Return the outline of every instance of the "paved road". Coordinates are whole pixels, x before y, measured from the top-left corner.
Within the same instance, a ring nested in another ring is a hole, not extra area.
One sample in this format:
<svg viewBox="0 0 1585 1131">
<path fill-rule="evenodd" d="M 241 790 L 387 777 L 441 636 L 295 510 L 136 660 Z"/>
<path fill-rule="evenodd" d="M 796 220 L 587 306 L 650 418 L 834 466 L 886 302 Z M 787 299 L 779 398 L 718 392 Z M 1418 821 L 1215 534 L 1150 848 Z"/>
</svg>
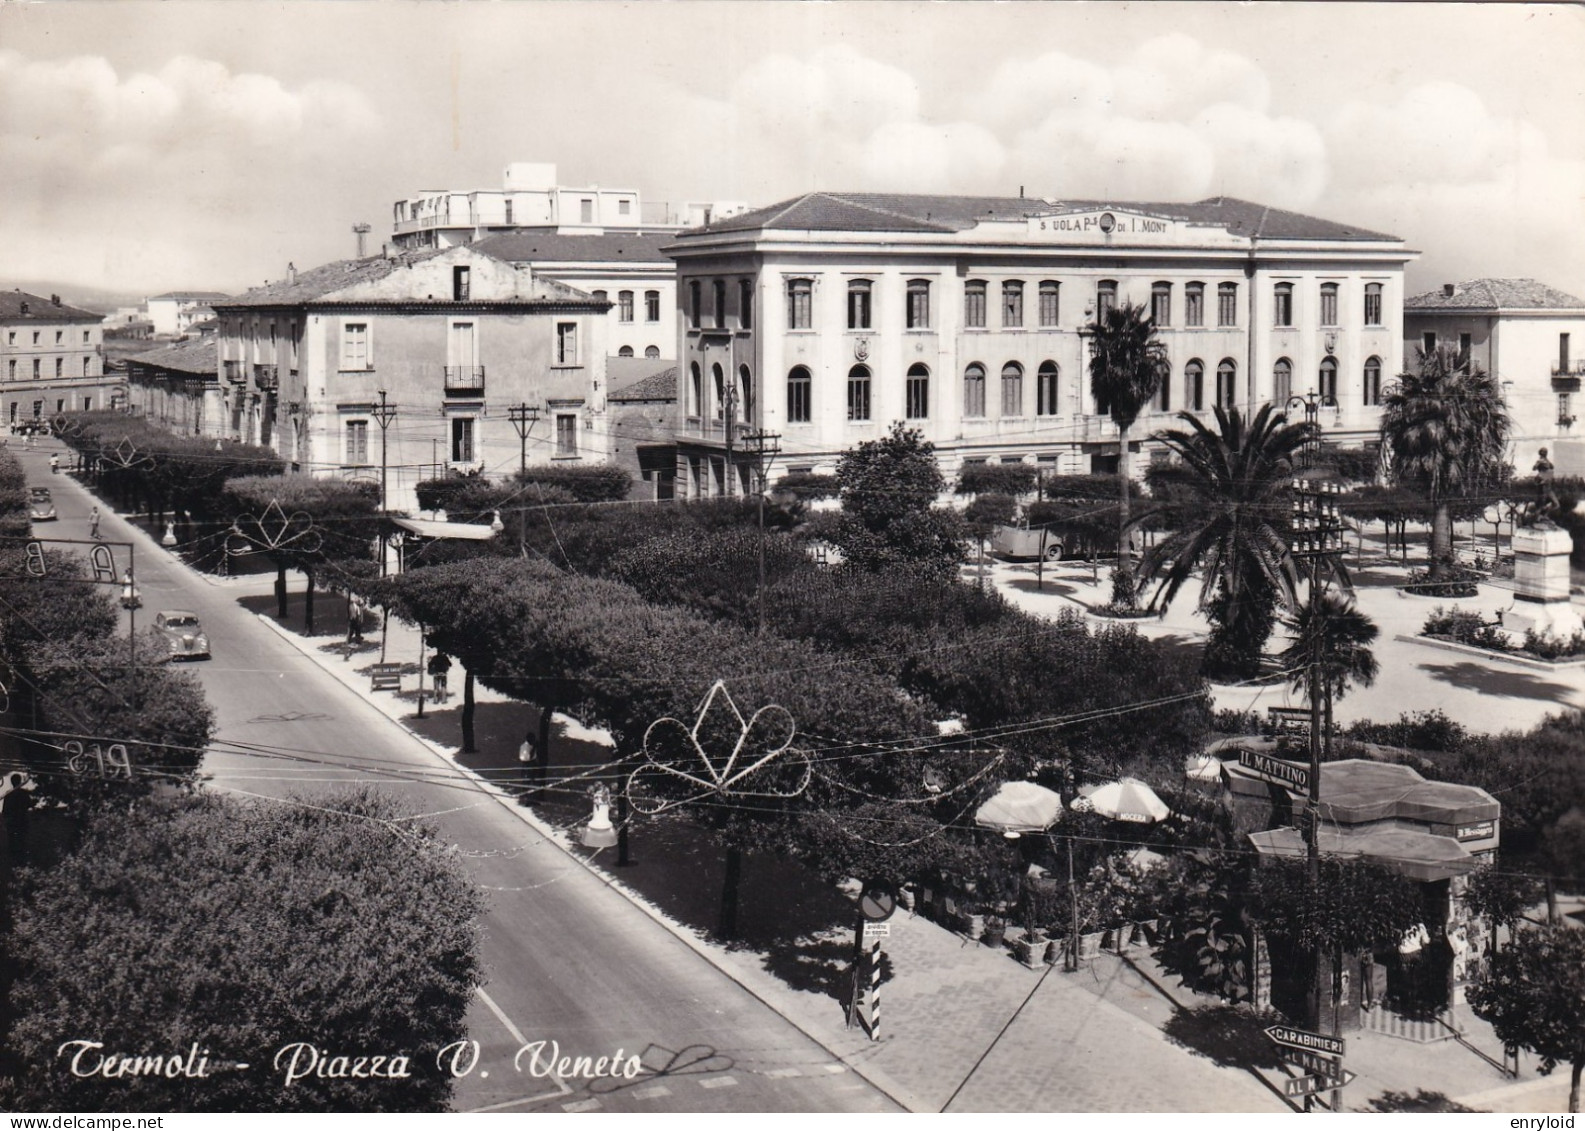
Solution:
<svg viewBox="0 0 1585 1131">
<path fill-rule="evenodd" d="M 144 599 L 140 625 L 161 608 L 182 607 L 198 612 L 212 640 L 213 661 L 192 664 L 219 718 L 215 748 L 204 762 L 214 789 L 279 797 L 292 792 L 321 794 L 355 782 L 375 782 L 432 819 L 465 855 L 489 898 L 483 952 L 488 982 L 469 1015 L 469 1036 L 480 1043 L 479 1065 L 459 1083 L 456 1106 L 463 1110 L 888 1111 L 898 1106 L 540 836 L 509 806 L 475 789 L 427 748 L 321 671 L 237 604 L 240 594 L 269 592 L 270 578 L 218 587 L 196 577 L 108 512 L 100 528 L 107 540 L 138 540 L 138 580 Z M 540 1078 L 512 1069 L 518 1048 L 538 1041 L 557 1042 L 563 1056 L 640 1055 L 647 1070 L 634 1081 Z M 22 456 L 31 482 L 52 485 L 61 521 L 36 531 L 41 537 L 85 538 L 92 496 L 65 475 L 50 477 L 47 447 Z"/>
</svg>

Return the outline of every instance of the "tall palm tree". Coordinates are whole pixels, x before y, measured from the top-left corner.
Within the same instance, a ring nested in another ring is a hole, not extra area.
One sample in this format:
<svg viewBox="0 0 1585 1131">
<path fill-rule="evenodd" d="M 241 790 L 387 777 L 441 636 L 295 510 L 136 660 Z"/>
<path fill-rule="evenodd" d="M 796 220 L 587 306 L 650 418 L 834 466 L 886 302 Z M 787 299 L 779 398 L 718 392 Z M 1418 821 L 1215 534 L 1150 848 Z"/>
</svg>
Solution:
<svg viewBox="0 0 1585 1131">
<path fill-rule="evenodd" d="M 1171 371 L 1166 346 L 1158 337 L 1149 312 L 1144 306 L 1127 303 L 1105 309 L 1087 328 L 1091 349 L 1089 367 L 1092 394 L 1101 411 L 1108 414 L 1119 429 L 1119 488 L 1120 492 L 1117 569 L 1126 572 L 1131 561 L 1129 544 L 1131 459 L 1127 434 L 1145 405 L 1149 403 Z"/>
<path fill-rule="evenodd" d="M 1331 592 L 1323 592 L 1283 619 L 1293 636 L 1292 642 L 1277 658 L 1291 673 L 1294 691 L 1307 691 L 1311 665 L 1317 664 L 1323 703 L 1323 736 L 1331 733 L 1333 701 L 1342 698 L 1350 685 L 1371 686 L 1379 671 L 1379 665 L 1369 647 L 1380 634 L 1377 625 L 1356 607 L 1352 596 Z"/>
<path fill-rule="evenodd" d="M 1443 577 L 1452 558 L 1452 502 L 1499 481 L 1511 424 L 1495 379 L 1477 363 L 1472 363 L 1454 349 L 1442 345 L 1431 352 L 1417 350 L 1417 371 L 1401 375 L 1398 385 L 1385 396 L 1380 426 L 1390 478 L 1423 493 L 1432 504 L 1433 514 L 1429 565 L 1432 579 Z"/>
<path fill-rule="evenodd" d="M 1178 464 L 1164 473 L 1175 489 L 1174 530 L 1145 554 L 1140 570 L 1142 582 L 1157 581 L 1151 607 L 1168 605 L 1198 569 L 1202 574 L 1198 608 L 1208 614 L 1213 626 L 1205 657 L 1206 674 L 1221 678 L 1248 678 L 1258 673 L 1261 652 L 1273 628 L 1278 602 L 1292 608 L 1298 581 L 1287 539 L 1289 506 L 1286 494 L 1295 456 L 1314 434 L 1314 425 L 1290 422 L 1267 403 L 1247 422 L 1239 410 L 1215 407 L 1215 432 L 1188 411 L 1177 415 L 1188 427 L 1155 434 L 1178 458 Z"/>
</svg>

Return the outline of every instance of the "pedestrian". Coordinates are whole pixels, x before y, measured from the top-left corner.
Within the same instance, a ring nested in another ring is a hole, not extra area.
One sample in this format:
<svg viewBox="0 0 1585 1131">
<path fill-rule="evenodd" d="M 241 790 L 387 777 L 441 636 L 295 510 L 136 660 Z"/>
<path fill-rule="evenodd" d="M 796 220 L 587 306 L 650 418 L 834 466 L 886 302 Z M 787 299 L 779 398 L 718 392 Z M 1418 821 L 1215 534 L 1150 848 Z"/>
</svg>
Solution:
<svg viewBox="0 0 1585 1131">
<path fill-rule="evenodd" d="M 535 734 L 533 729 L 529 729 L 518 749 L 518 759 L 523 788 L 528 789 L 532 784 L 532 777 L 537 759 L 537 743 Z"/>
<path fill-rule="evenodd" d="M 95 505 L 92 509 L 89 517 L 91 538 L 100 539 L 99 531 L 100 515 L 99 509 Z"/>
<path fill-rule="evenodd" d="M 360 644 L 363 640 L 363 601 L 354 593 L 349 597 L 348 614 L 348 644 Z"/>
<path fill-rule="evenodd" d="M 441 651 L 437 651 L 428 663 L 427 670 L 433 681 L 435 702 L 440 703 L 445 702 L 448 692 L 448 675 L 452 662 L 449 656 Z"/>
<path fill-rule="evenodd" d="M 52 474 L 58 474 L 59 464 L 59 459 L 58 454 L 51 453 L 49 463 Z"/>
</svg>

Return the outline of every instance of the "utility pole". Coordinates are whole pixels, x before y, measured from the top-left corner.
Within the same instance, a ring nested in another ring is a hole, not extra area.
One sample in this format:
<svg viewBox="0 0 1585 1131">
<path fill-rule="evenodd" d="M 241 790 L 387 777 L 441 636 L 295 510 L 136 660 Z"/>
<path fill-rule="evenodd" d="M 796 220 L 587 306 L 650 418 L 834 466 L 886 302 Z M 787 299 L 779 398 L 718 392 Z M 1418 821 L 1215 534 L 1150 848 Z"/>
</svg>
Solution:
<svg viewBox="0 0 1585 1131">
<path fill-rule="evenodd" d="M 381 494 L 380 499 L 381 521 L 380 535 L 381 545 L 381 576 L 386 575 L 386 533 L 385 526 L 388 509 L 387 478 L 388 471 L 387 450 L 387 430 L 397 414 L 396 406 L 388 404 L 386 389 L 378 390 L 379 404 L 371 407 L 371 413 L 381 429 Z"/>
<path fill-rule="evenodd" d="M 763 636 L 766 630 L 765 590 L 766 582 L 764 507 L 768 484 L 768 474 L 770 463 L 780 452 L 780 433 L 756 429 L 744 433 L 745 448 L 755 453 L 755 473 L 757 485 L 759 543 L 758 548 L 758 635 Z"/>
<path fill-rule="evenodd" d="M 1308 866 L 1308 878 L 1312 895 L 1320 885 L 1320 786 L 1323 734 L 1328 758 L 1331 750 L 1329 710 L 1323 727 L 1323 696 L 1329 697 L 1330 681 L 1323 669 L 1325 640 L 1322 630 L 1323 577 L 1332 570 L 1335 558 L 1343 553 L 1343 528 L 1338 501 L 1342 489 L 1338 483 L 1297 479 L 1293 481 L 1292 556 L 1309 563 L 1309 614 L 1307 625 L 1309 635 L 1308 692 L 1310 715 L 1309 752 L 1309 785 L 1304 826 Z M 1308 1019 L 1313 1029 L 1320 1030 L 1320 989 L 1322 956 L 1317 954 L 1312 973 L 1314 1014 Z M 1333 984 L 1333 1029 L 1336 1036 L 1339 1020 L 1336 1002 L 1338 987 Z M 1331 1110 L 1341 1110 L 1341 1090 L 1332 1090 Z"/>
<path fill-rule="evenodd" d="M 727 379 L 724 390 L 724 433 L 726 453 L 726 473 L 724 485 L 724 494 L 729 497 L 733 494 L 733 481 L 737 474 L 734 461 L 734 425 L 737 397 L 737 389 L 734 381 Z"/>
<path fill-rule="evenodd" d="M 520 401 L 519 405 L 509 407 L 509 417 L 520 439 L 520 476 L 526 473 L 526 438 L 533 425 L 539 418 L 539 408 Z"/>
</svg>

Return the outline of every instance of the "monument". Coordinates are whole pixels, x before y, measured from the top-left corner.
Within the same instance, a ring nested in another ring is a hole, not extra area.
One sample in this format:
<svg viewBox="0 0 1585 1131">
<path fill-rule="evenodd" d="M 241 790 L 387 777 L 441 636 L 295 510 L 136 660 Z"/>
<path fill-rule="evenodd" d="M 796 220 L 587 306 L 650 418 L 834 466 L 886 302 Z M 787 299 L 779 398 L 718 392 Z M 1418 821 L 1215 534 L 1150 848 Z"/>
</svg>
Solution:
<svg viewBox="0 0 1585 1131">
<path fill-rule="evenodd" d="M 1544 447 L 1534 468 L 1538 482 L 1538 498 L 1522 524 L 1515 527 L 1513 539 L 1515 597 L 1513 606 L 1501 613 L 1502 629 L 1521 637 L 1527 632 L 1565 640 L 1585 630 L 1585 622 L 1570 600 L 1570 556 L 1573 546 L 1573 538 L 1552 519 L 1559 502 L 1549 486 L 1553 467 Z"/>
</svg>

